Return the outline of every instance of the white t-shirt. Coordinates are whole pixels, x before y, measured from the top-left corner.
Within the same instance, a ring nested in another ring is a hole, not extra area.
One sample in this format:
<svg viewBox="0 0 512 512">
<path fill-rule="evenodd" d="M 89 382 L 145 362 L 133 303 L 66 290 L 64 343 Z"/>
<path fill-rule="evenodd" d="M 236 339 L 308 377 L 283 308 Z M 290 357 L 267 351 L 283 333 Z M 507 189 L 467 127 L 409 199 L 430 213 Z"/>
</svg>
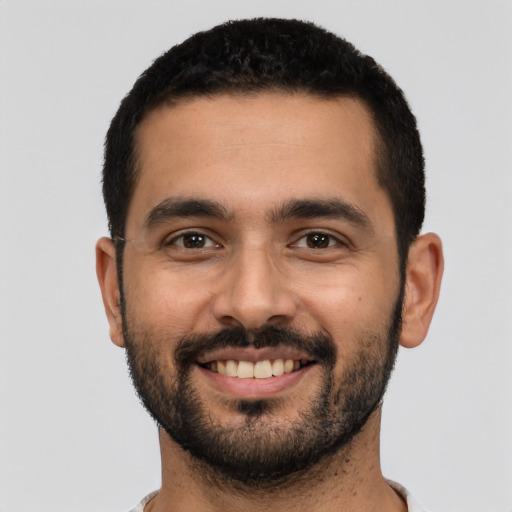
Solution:
<svg viewBox="0 0 512 512">
<path fill-rule="evenodd" d="M 408 491 L 404 487 L 397 483 L 387 479 L 387 483 L 401 495 L 406 502 L 408 508 L 408 512 L 427 512 L 425 509 L 421 508 Z"/>
<path fill-rule="evenodd" d="M 143 512 L 144 510 L 145 505 L 154 497 L 158 494 L 158 491 L 154 491 L 145 497 L 137 504 L 135 508 L 134 508 L 129 512 Z"/>
<path fill-rule="evenodd" d="M 408 512 L 428 512 L 421 508 L 405 488 L 399 484 L 393 481 L 387 480 L 388 484 L 394 489 L 403 497 L 407 504 L 408 508 Z M 142 500 L 129 512 L 144 512 L 144 507 L 151 499 L 157 495 L 158 491 L 154 491 L 148 495 Z"/>
</svg>

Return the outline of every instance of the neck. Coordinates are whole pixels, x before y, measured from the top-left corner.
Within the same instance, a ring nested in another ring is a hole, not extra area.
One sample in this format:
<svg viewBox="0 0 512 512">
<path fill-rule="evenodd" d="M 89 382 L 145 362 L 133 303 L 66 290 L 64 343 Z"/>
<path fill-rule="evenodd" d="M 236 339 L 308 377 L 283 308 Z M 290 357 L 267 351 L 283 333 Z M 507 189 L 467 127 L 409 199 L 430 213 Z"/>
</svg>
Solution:
<svg viewBox="0 0 512 512">
<path fill-rule="evenodd" d="M 214 512 L 234 509 L 258 512 L 268 511 L 270 507 L 285 512 L 300 509 L 316 512 L 325 512 L 347 510 L 354 512 L 403 512 L 407 510 L 404 502 L 387 484 L 381 473 L 379 453 L 380 408 L 369 419 L 366 425 L 347 447 L 303 473 L 294 475 L 289 479 L 271 487 L 246 487 L 242 484 L 226 480 L 211 469 L 201 467 L 188 453 L 184 451 L 164 432 L 160 430 L 160 440 L 162 459 L 162 486 L 160 492 L 146 507 L 145 512 Z"/>
</svg>

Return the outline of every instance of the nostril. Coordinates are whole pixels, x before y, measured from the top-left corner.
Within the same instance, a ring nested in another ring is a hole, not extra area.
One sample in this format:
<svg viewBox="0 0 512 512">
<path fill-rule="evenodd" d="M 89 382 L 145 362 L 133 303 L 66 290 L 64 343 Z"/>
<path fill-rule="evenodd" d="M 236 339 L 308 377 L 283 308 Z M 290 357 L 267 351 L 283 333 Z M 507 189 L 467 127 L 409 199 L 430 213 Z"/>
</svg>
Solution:
<svg viewBox="0 0 512 512">
<path fill-rule="evenodd" d="M 279 276 L 268 262 L 268 255 L 264 255 L 261 261 L 255 261 L 254 254 L 249 255 L 245 252 L 240 258 L 244 257 L 248 259 L 239 265 L 234 264 L 231 272 L 225 274 L 225 279 L 219 282 L 219 292 L 212 296 L 212 312 L 217 321 L 227 326 L 234 327 L 242 327 L 247 330 L 256 330 L 268 325 L 287 324 L 293 320 L 297 311 L 296 302 L 288 290 L 288 285 L 284 286 Z"/>
</svg>

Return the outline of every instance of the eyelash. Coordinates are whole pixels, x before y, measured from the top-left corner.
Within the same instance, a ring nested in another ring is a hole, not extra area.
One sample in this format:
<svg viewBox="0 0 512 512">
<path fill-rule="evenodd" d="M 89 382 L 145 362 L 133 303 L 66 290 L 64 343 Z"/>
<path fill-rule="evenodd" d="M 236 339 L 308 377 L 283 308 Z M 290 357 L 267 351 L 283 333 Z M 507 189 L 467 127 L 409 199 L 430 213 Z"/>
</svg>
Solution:
<svg viewBox="0 0 512 512">
<path fill-rule="evenodd" d="M 320 249 L 327 249 L 332 247 L 341 246 L 347 246 L 347 243 L 344 242 L 337 237 L 329 233 L 322 231 L 311 231 L 304 234 L 295 242 L 291 244 L 292 247 L 296 247 L 300 248 L 317 250 Z M 318 237 L 316 241 L 318 241 L 320 246 L 327 239 L 327 246 L 322 247 L 318 246 L 314 247 L 309 245 L 309 241 L 305 241 L 307 246 L 302 246 L 298 244 L 302 239 L 307 240 L 309 237 L 313 238 Z"/>
<path fill-rule="evenodd" d="M 190 232 L 185 232 L 173 237 L 169 240 L 164 241 L 164 246 L 168 247 L 173 245 L 185 250 L 204 249 L 209 249 L 219 247 L 221 247 L 221 245 L 217 243 L 209 236 L 199 231 L 188 231 Z M 185 237 L 197 237 L 212 243 L 206 247 L 185 247 Z M 177 241 L 179 240 L 183 240 L 183 244 L 178 244 Z"/>
<path fill-rule="evenodd" d="M 222 245 L 214 241 L 213 238 L 199 231 L 188 231 L 180 234 L 163 243 L 164 247 L 175 246 L 185 250 L 210 249 L 222 247 Z M 297 240 L 289 245 L 289 247 L 295 247 L 303 249 L 310 249 L 315 250 L 322 249 L 326 249 L 337 246 L 348 246 L 348 244 L 332 234 L 321 231 L 310 231 L 310 232 L 302 234 Z M 196 237 L 201 238 L 209 245 L 205 247 L 186 247 L 185 237 Z M 323 247 L 318 246 L 316 247 L 311 246 L 308 241 L 305 242 L 306 246 L 298 243 L 305 238 L 305 240 L 309 237 L 320 237 L 316 240 L 319 246 L 327 240 L 327 245 Z M 183 243 L 176 243 L 181 239 Z"/>
</svg>

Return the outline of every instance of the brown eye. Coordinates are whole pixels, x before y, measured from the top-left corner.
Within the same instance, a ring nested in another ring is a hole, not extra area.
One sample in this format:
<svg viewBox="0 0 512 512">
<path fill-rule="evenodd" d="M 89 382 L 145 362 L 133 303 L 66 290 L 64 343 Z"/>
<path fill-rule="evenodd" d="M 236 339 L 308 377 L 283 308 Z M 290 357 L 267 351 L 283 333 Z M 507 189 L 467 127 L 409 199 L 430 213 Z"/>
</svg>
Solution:
<svg viewBox="0 0 512 512">
<path fill-rule="evenodd" d="M 321 249 L 329 247 L 331 244 L 331 236 L 321 233 L 315 233 L 306 236 L 306 241 L 307 247 L 314 249 Z"/>
<path fill-rule="evenodd" d="M 171 240 L 168 245 L 173 245 L 187 249 L 200 249 L 213 247 L 217 246 L 212 239 L 207 236 L 203 234 L 194 232 L 185 233 Z"/>
<path fill-rule="evenodd" d="M 187 248 L 203 248 L 205 244 L 205 238 L 203 235 L 195 234 L 189 234 L 183 236 L 183 246 Z"/>
</svg>

